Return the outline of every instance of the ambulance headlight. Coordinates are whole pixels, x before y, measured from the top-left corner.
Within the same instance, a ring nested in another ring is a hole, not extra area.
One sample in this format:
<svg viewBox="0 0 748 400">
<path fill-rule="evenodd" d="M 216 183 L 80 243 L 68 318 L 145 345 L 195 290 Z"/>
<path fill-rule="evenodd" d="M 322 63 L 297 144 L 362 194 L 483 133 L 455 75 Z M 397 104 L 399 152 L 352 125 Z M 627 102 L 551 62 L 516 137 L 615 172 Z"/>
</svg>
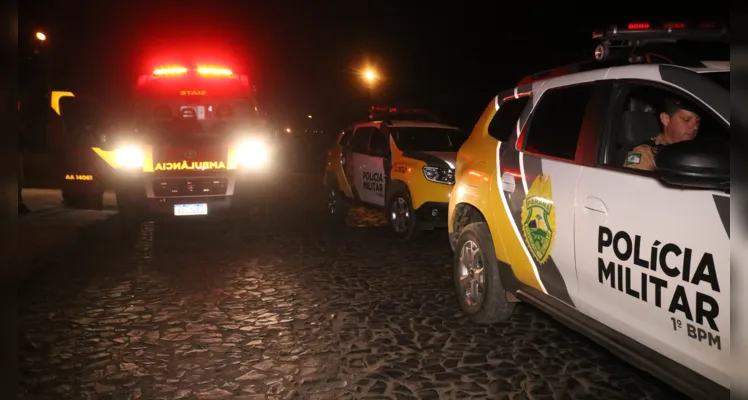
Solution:
<svg viewBox="0 0 748 400">
<path fill-rule="evenodd" d="M 264 166 L 268 163 L 270 150 L 266 143 L 258 139 L 253 140 L 249 140 L 240 144 L 237 149 L 236 155 L 238 164 L 244 167 L 255 168 Z"/>
<path fill-rule="evenodd" d="M 142 150 L 136 147 L 132 146 L 125 147 L 119 148 L 115 150 L 115 156 L 116 164 L 123 167 L 134 168 L 142 167 L 144 162 L 144 155 Z"/>
</svg>

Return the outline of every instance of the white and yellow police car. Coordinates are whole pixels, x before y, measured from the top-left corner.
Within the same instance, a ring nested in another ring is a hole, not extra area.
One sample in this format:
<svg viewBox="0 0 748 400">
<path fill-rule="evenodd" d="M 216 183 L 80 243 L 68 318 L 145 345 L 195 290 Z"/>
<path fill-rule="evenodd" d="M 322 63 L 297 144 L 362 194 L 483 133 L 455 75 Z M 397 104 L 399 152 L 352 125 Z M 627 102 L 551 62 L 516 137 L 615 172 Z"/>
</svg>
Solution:
<svg viewBox="0 0 748 400">
<path fill-rule="evenodd" d="M 456 183 L 449 202 L 449 235 L 454 254 L 454 282 L 461 309 L 476 322 L 487 323 L 509 319 L 517 301 L 530 303 L 608 347 L 612 351 L 692 397 L 715 399 L 730 396 L 730 196 L 729 143 L 730 113 L 729 65 L 687 60 L 696 53 L 684 53 L 666 39 L 727 39 L 721 27 L 694 27 L 675 23 L 661 28 L 654 24 L 636 23 L 626 27 L 609 29 L 599 35 L 605 44 L 596 51 L 599 60 L 549 71 L 526 78 L 516 87 L 498 94 L 481 116 L 456 160 Z M 694 139 L 658 147 L 654 170 L 624 168 L 632 149 L 665 131 L 663 126 L 687 115 L 700 126 Z M 688 113 L 663 114 L 665 98 L 687 105 Z M 627 56 L 606 58 L 615 40 Z"/>
<path fill-rule="evenodd" d="M 425 230 L 445 227 L 448 202 L 454 182 L 454 163 L 457 152 L 465 139 L 465 135 L 456 127 L 443 124 L 436 115 L 426 110 L 372 107 L 369 121 L 357 123 L 341 132 L 337 141 L 329 151 L 324 181 L 328 215 L 338 222 L 345 217 L 347 204 L 358 204 L 386 210 L 390 227 L 397 238 L 405 241 Z"/>
</svg>

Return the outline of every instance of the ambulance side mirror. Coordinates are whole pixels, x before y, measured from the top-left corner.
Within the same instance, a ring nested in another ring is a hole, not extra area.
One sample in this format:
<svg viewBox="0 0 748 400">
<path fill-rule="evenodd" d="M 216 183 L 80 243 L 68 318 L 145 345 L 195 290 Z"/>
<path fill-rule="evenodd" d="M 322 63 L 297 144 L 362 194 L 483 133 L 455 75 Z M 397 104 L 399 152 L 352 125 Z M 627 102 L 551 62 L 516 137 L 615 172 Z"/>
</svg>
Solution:
<svg viewBox="0 0 748 400">
<path fill-rule="evenodd" d="M 730 192 L 730 157 L 729 142 L 719 139 L 696 139 L 666 146 L 659 151 L 656 157 L 657 172 L 660 179 L 665 183 L 672 186 L 687 188 L 716 190 Z"/>
</svg>

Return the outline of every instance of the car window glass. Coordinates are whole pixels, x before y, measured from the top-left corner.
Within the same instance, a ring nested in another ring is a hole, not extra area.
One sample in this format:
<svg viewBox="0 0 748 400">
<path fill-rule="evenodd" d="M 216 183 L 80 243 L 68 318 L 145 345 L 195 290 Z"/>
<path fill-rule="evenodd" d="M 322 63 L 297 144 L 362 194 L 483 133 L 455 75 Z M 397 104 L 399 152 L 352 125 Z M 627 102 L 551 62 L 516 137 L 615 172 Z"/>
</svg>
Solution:
<svg viewBox="0 0 748 400">
<path fill-rule="evenodd" d="M 379 129 L 373 128 L 372 133 L 370 139 L 370 146 L 371 150 L 388 151 L 389 149 L 389 144 L 384 135 Z"/>
<path fill-rule="evenodd" d="M 342 132 L 339 142 L 340 146 L 346 146 L 350 143 L 352 135 L 353 130 L 351 129 L 347 129 Z"/>
<path fill-rule="evenodd" d="M 368 150 L 368 144 L 371 128 L 367 127 L 362 127 L 356 129 L 350 143 L 351 151 L 362 153 L 366 153 Z"/>
<path fill-rule="evenodd" d="M 490 135 L 500 141 L 504 141 L 508 140 L 512 133 L 516 131 L 516 125 L 530 97 L 520 97 L 522 98 L 507 101 L 502 104 L 490 122 L 488 127 L 488 131 Z"/>
<path fill-rule="evenodd" d="M 614 166 L 622 166 L 629 151 L 653 138 L 662 132 L 661 114 L 664 110 L 665 98 L 671 98 L 681 100 L 699 117 L 697 136 L 692 140 L 719 139 L 729 141 L 729 129 L 701 104 L 693 102 L 671 91 L 660 87 L 633 84 L 626 87 L 625 96 L 622 101 L 617 104 L 616 112 L 614 116 L 612 137 L 607 148 L 607 159 L 605 163 Z"/>
<path fill-rule="evenodd" d="M 593 85 L 586 84 L 554 89 L 551 89 L 543 94 L 530 119 L 525 142 L 525 150 L 539 155 L 574 160 L 579 136 L 586 109 L 592 94 Z"/>
</svg>

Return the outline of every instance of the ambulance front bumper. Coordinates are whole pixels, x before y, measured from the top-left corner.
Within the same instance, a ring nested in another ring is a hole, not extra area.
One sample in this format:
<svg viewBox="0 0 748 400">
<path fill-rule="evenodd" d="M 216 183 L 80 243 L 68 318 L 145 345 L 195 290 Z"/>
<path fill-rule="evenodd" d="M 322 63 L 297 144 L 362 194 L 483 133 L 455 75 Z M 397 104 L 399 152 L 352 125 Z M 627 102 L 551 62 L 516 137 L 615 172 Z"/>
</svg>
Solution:
<svg viewBox="0 0 748 400">
<path fill-rule="evenodd" d="M 185 204 L 207 204 L 208 214 L 224 213 L 229 211 L 233 208 L 256 205 L 261 201 L 267 199 L 272 193 L 270 187 L 272 180 L 266 174 L 251 174 L 241 171 L 235 172 L 229 173 L 205 175 L 194 175 L 176 176 L 164 174 L 160 175 L 144 173 L 140 174 L 123 174 L 118 180 L 117 201 L 141 213 L 152 215 L 174 215 L 176 205 Z"/>
</svg>

